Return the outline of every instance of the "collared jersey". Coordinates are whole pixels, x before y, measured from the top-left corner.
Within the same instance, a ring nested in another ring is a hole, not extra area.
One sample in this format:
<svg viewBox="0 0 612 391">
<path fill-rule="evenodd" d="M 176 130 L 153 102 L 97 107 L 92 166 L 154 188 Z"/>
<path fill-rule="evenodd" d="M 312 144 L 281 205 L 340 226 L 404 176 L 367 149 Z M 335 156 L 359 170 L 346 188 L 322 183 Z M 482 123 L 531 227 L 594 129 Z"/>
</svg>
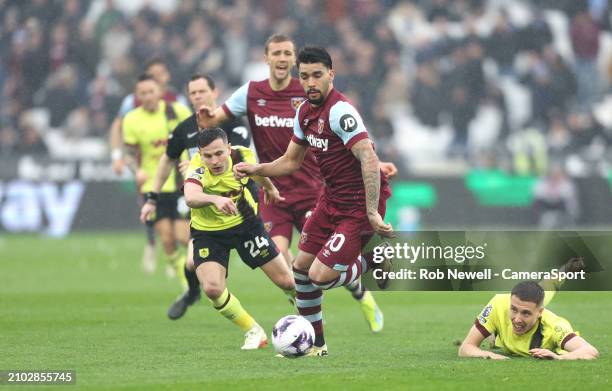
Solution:
<svg viewBox="0 0 612 391">
<path fill-rule="evenodd" d="M 234 92 L 221 107 L 229 118 L 247 116 L 254 142 L 260 162 L 265 163 L 274 161 L 284 154 L 292 137 L 294 117 L 298 106 L 305 100 L 304 90 L 297 79 L 292 78 L 288 86 L 283 90 L 275 91 L 270 87 L 269 79 L 248 82 Z M 322 178 L 311 150 L 307 152 L 300 168 L 290 175 L 279 177 L 270 178 L 280 192 L 286 197 L 293 193 L 299 193 L 318 194 L 322 184 Z"/>
<path fill-rule="evenodd" d="M 294 132 L 292 139 L 295 143 L 309 147 L 313 152 L 325 182 L 325 196 L 328 201 L 333 203 L 340 208 L 353 207 L 357 205 L 365 205 L 366 197 L 360 161 L 355 157 L 351 151 L 352 146 L 361 140 L 369 139 L 367 131 L 359 114 L 347 98 L 336 90 L 332 89 L 322 104 L 315 107 L 307 100 L 302 103 L 297 110 L 293 124 Z M 391 195 L 386 177 L 381 172 L 380 179 L 380 194 L 386 196 Z"/>
<path fill-rule="evenodd" d="M 147 181 L 143 185 L 141 191 L 146 192 L 152 191 L 153 183 L 160 158 L 165 152 L 168 138 L 170 134 L 179 123 L 187 118 L 191 115 L 190 109 L 179 103 L 173 103 L 172 106 L 176 119 L 169 119 L 166 113 L 166 102 L 160 101 L 158 108 L 155 112 L 148 112 L 141 106 L 127 113 L 124 118 L 122 125 L 124 142 L 128 145 L 133 145 L 139 148 L 140 157 L 139 167 L 147 173 Z M 173 192 L 177 190 L 175 175 L 175 170 L 173 170 L 168 178 L 161 188 L 161 192 Z"/>
<path fill-rule="evenodd" d="M 499 294 L 494 296 L 483 310 L 477 317 L 475 325 L 485 338 L 492 334 L 496 336 L 495 345 L 507 353 L 523 356 L 528 356 L 532 339 L 539 327 L 542 335 L 542 340 L 538 347 L 547 349 L 562 355 L 565 343 L 577 335 L 568 321 L 544 308 L 540 319 L 531 330 L 522 335 L 516 335 L 513 331 L 510 315 L 510 294 Z"/>
<path fill-rule="evenodd" d="M 199 154 L 195 154 L 189 164 L 186 182 L 201 185 L 205 194 L 218 195 L 232 198 L 239 211 L 239 215 L 226 215 L 213 204 L 198 208 L 191 208 L 191 226 L 197 230 L 206 231 L 215 231 L 235 227 L 247 219 L 255 217 L 257 213 L 257 205 L 247 187 L 248 177 L 237 181 L 233 175 L 232 168 L 235 160 L 232 156 L 228 156 L 229 162 L 228 169 L 220 175 L 213 175 L 204 165 Z M 240 160 L 252 164 L 256 162 L 254 154 L 250 149 L 240 146 L 232 146 L 234 158 L 240 156 Z"/>
</svg>

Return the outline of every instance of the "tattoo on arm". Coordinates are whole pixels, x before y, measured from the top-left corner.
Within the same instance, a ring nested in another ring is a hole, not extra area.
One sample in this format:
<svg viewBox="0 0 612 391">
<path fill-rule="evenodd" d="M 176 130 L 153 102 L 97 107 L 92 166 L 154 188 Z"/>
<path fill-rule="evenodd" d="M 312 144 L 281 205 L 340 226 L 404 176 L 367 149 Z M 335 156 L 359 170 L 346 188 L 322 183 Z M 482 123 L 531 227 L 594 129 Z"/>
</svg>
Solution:
<svg viewBox="0 0 612 391">
<path fill-rule="evenodd" d="M 128 144 L 124 145 L 124 151 L 125 161 L 130 170 L 134 173 L 138 170 L 137 159 L 138 150 L 138 146 L 136 145 L 126 145 Z"/>
<path fill-rule="evenodd" d="M 368 214 L 373 214 L 378 211 L 378 207 L 380 192 L 380 173 L 379 160 L 370 143 L 369 140 L 362 140 L 365 142 L 358 142 L 353 146 L 352 151 L 355 156 L 361 163 L 361 168 L 366 196 L 366 209 Z"/>
</svg>

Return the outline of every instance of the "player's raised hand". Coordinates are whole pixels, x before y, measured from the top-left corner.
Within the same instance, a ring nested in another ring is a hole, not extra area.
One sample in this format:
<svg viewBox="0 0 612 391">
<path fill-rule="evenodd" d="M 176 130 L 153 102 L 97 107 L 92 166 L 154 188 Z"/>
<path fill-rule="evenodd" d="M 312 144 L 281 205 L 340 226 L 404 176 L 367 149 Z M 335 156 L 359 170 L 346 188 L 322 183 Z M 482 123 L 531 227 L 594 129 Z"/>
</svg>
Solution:
<svg viewBox="0 0 612 391">
<path fill-rule="evenodd" d="M 184 160 L 180 162 L 179 161 L 178 167 L 179 171 L 183 178 L 186 178 L 188 171 L 188 169 L 190 162 L 189 160 Z"/>
<path fill-rule="evenodd" d="M 263 187 L 264 197 L 264 203 L 267 204 L 275 204 L 282 201 L 285 201 L 285 198 L 281 196 L 278 190 L 275 186 L 271 186 L 273 187 L 270 189 L 265 188 L 267 187 Z"/>
<path fill-rule="evenodd" d="M 214 201 L 213 202 L 215 206 L 225 214 L 228 215 L 236 215 L 238 214 L 238 210 L 235 204 L 232 199 L 226 197 L 218 196 L 214 199 Z"/>
<path fill-rule="evenodd" d="M 559 358 L 559 355 L 547 349 L 540 348 L 537 348 L 529 350 L 529 354 L 533 357 L 539 359 L 546 359 L 550 360 Z"/>
<path fill-rule="evenodd" d="M 196 116 L 198 127 L 201 129 L 212 127 L 214 125 L 212 120 L 213 118 L 213 109 L 207 106 L 203 106 L 198 109 Z"/>
<path fill-rule="evenodd" d="M 235 179 L 239 180 L 246 177 L 253 175 L 256 171 L 257 165 L 250 164 L 248 163 L 242 162 L 233 166 L 233 174 L 235 178 Z"/>
<path fill-rule="evenodd" d="M 390 238 L 395 237 L 391 224 L 386 224 L 378 212 L 376 214 L 368 215 L 368 218 L 371 225 L 375 232 L 384 237 L 388 237 Z"/>
<path fill-rule="evenodd" d="M 156 205 L 150 202 L 146 202 L 141 209 L 140 220 L 143 223 L 145 223 L 152 218 L 153 215 L 156 210 Z"/>
<path fill-rule="evenodd" d="M 391 178 L 397 175 L 398 170 L 394 163 L 390 162 L 380 162 L 379 164 L 382 172 L 387 178 Z"/>
</svg>

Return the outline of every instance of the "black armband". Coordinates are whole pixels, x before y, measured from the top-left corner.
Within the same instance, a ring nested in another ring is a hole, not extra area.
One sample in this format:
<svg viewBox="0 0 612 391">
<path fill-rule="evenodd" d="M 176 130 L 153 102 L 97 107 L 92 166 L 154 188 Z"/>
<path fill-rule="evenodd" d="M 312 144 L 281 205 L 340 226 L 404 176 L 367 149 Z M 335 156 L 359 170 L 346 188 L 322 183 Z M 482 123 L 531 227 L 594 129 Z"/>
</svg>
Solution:
<svg viewBox="0 0 612 391">
<path fill-rule="evenodd" d="M 145 193 L 145 201 L 151 203 L 156 204 L 159 198 L 159 193 L 155 192 L 149 192 Z"/>
</svg>

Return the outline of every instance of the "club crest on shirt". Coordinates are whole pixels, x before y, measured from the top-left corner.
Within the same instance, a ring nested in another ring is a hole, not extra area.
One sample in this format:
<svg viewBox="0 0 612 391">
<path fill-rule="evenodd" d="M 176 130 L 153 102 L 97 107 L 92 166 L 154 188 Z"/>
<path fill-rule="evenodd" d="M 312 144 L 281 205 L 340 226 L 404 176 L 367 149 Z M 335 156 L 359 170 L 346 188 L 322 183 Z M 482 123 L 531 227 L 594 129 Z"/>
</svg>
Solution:
<svg viewBox="0 0 612 391">
<path fill-rule="evenodd" d="M 325 122 L 323 118 L 319 118 L 318 121 L 318 127 L 317 132 L 320 134 L 322 134 L 324 128 L 324 124 Z"/>
<path fill-rule="evenodd" d="M 272 228 L 272 222 L 270 221 L 266 222 L 264 222 L 264 228 L 267 233 L 271 233 L 270 232 Z"/>
<path fill-rule="evenodd" d="M 291 100 L 291 104 L 294 109 L 297 110 L 300 105 L 305 99 L 306 98 L 300 97 L 292 97 Z"/>
</svg>

